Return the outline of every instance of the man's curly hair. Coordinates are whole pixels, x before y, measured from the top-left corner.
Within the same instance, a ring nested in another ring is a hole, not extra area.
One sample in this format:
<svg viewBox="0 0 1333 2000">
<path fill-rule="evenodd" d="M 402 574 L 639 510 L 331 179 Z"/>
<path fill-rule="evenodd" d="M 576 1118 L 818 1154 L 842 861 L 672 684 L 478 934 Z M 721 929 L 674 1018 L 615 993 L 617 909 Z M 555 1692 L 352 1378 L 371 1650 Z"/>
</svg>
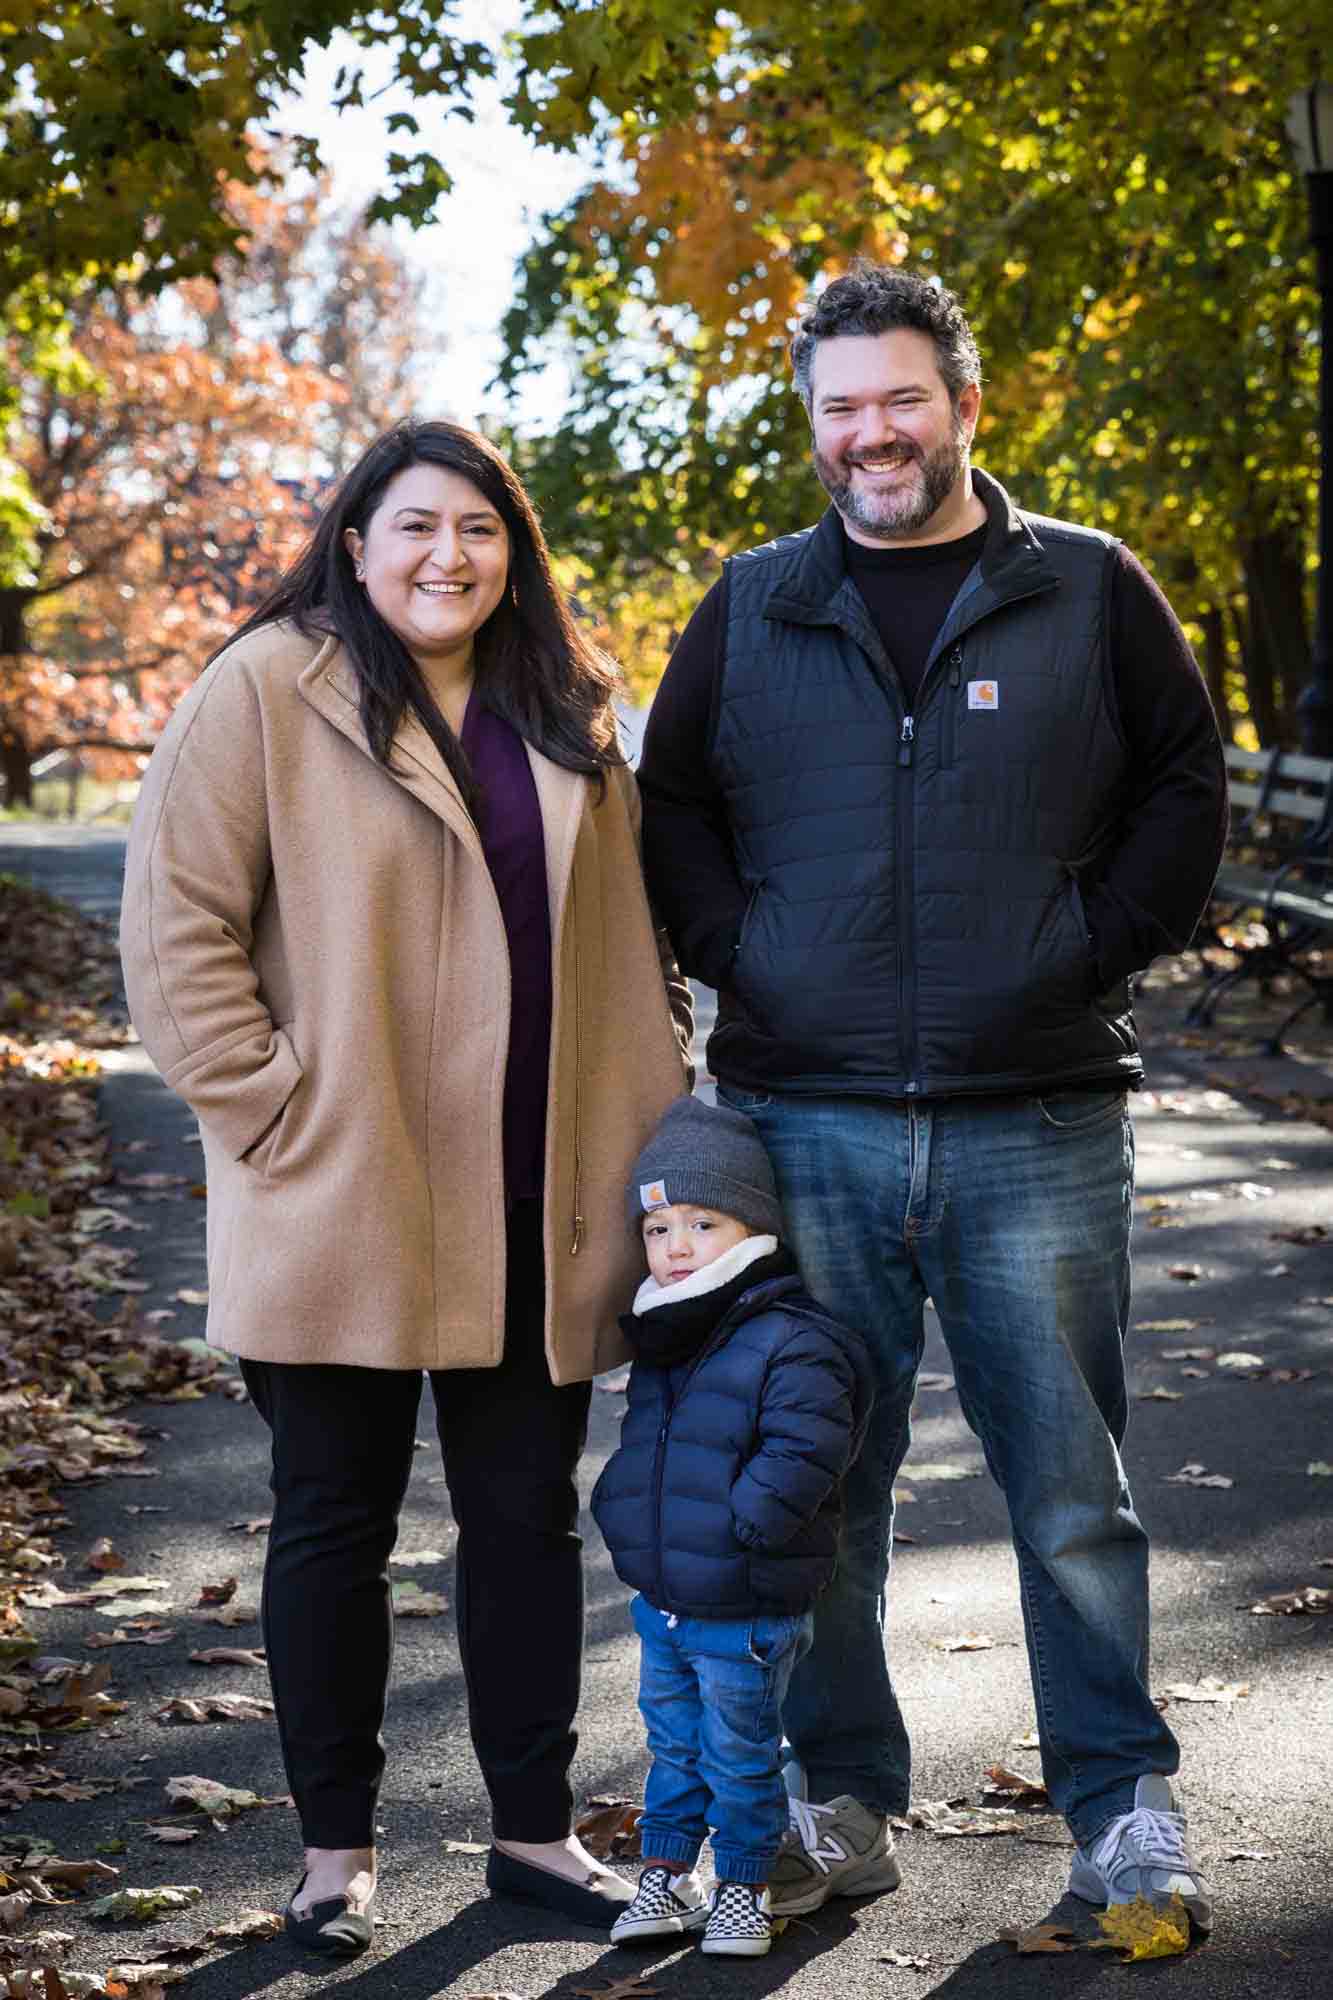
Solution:
<svg viewBox="0 0 1333 2000">
<path fill-rule="evenodd" d="M 832 281 L 817 297 L 800 322 L 790 347 L 795 386 L 809 414 L 812 406 L 812 376 L 815 351 L 820 341 L 837 337 L 877 335 L 902 328 L 920 331 L 933 339 L 939 369 L 956 409 L 962 389 L 981 382 L 981 362 L 976 342 L 956 296 L 933 279 L 911 271 L 858 259 L 845 274 Z"/>
</svg>

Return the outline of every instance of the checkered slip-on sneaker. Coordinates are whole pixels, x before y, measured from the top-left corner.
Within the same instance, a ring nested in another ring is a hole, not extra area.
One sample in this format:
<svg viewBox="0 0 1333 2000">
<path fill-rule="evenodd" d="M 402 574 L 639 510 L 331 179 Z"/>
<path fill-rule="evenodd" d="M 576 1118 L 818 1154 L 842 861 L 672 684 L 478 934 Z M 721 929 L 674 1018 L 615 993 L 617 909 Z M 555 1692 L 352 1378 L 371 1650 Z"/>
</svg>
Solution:
<svg viewBox="0 0 1333 2000">
<path fill-rule="evenodd" d="M 759 1956 L 769 1953 L 772 1936 L 771 1908 L 768 1890 L 729 1880 L 716 1885 L 701 1945 L 703 1953 L 737 1956 Z"/>
<path fill-rule="evenodd" d="M 709 1906 L 696 1872 L 673 1875 L 667 1867 L 658 1865 L 645 1868 L 641 1873 L 636 1894 L 610 1929 L 613 1943 L 675 1935 L 701 1928 L 709 1919 Z"/>
</svg>

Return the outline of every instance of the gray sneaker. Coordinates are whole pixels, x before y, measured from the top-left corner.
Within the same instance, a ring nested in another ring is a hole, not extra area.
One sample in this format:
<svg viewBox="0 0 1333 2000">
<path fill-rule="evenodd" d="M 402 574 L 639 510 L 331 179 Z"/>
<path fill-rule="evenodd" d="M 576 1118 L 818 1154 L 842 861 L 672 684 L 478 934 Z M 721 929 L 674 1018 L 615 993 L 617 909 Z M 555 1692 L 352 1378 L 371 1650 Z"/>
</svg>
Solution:
<svg viewBox="0 0 1333 2000">
<path fill-rule="evenodd" d="M 896 1889 L 902 1879 L 887 1818 L 846 1795 L 822 1804 L 813 1804 L 793 1797 L 789 1799 L 789 1826 L 769 1881 L 773 1916 L 803 1915 L 820 1907 L 831 1897 L 869 1895 Z"/>
<path fill-rule="evenodd" d="M 1179 1894 L 1195 1928 L 1205 1935 L 1213 1926 L 1212 1893 L 1187 1847 L 1187 1824 L 1167 1777 L 1152 1773 L 1137 1781 L 1134 1811 L 1117 1817 L 1086 1847 L 1077 1847 L 1069 1881 L 1069 1892 L 1093 1904 L 1125 1904 L 1142 1897 L 1155 1904 L 1165 1905 L 1173 1894 Z"/>
</svg>

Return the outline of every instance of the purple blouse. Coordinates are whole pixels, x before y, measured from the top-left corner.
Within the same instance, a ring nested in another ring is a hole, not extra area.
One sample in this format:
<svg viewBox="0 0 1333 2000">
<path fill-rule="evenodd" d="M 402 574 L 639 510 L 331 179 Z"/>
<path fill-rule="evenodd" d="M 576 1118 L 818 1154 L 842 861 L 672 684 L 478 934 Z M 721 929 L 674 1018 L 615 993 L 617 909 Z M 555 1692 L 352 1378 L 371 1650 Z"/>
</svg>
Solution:
<svg viewBox="0 0 1333 2000">
<path fill-rule="evenodd" d="M 483 707 L 472 687 L 459 740 L 470 762 L 481 797 L 476 816 L 479 835 L 498 898 L 505 929 L 510 963 L 511 1017 L 503 1107 L 503 1142 L 506 1194 L 510 1201 L 539 1197 L 543 1192 L 546 1114 L 552 1008 L 551 941 L 543 825 L 526 745 L 510 724 Z"/>
</svg>

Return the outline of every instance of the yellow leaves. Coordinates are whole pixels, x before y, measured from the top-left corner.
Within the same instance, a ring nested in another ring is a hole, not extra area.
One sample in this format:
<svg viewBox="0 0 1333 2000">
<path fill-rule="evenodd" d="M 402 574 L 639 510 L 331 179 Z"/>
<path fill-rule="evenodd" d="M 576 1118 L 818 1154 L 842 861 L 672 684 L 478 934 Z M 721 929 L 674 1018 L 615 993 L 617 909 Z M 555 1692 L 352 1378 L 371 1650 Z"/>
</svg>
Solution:
<svg viewBox="0 0 1333 2000">
<path fill-rule="evenodd" d="M 1005 141 L 1001 145 L 1000 158 L 1001 166 L 1005 171 L 1018 172 L 1033 172 L 1040 166 L 1042 159 L 1041 143 L 1034 135 L 1022 135 Z"/>
<path fill-rule="evenodd" d="M 1098 1916 L 1098 1922 L 1107 1940 L 1125 1954 L 1125 1963 L 1182 1954 L 1188 1949 L 1190 1938 L 1190 1921 L 1180 1896 L 1175 1893 L 1166 1907 L 1160 1907 L 1141 1897 L 1128 1904 L 1112 1904 Z"/>
<path fill-rule="evenodd" d="M 1084 1937 L 1067 1925 L 1048 1923 L 1024 1928 L 1016 1925 L 999 1932 L 1000 1941 L 1011 1943 L 1020 1955 L 1053 1954 L 1080 1951 L 1104 1951 L 1114 1949 L 1122 1953 L 1122 1963 L 1179 1955 L 1189 1949 L 1191 1921 L 1178 1893 L 1164 1906 L 1158 1906 L 1141 1897 L 1128 1904 L 1113 1904 L 1096 1916 L 1102 1937 Z"/>
</svg>

